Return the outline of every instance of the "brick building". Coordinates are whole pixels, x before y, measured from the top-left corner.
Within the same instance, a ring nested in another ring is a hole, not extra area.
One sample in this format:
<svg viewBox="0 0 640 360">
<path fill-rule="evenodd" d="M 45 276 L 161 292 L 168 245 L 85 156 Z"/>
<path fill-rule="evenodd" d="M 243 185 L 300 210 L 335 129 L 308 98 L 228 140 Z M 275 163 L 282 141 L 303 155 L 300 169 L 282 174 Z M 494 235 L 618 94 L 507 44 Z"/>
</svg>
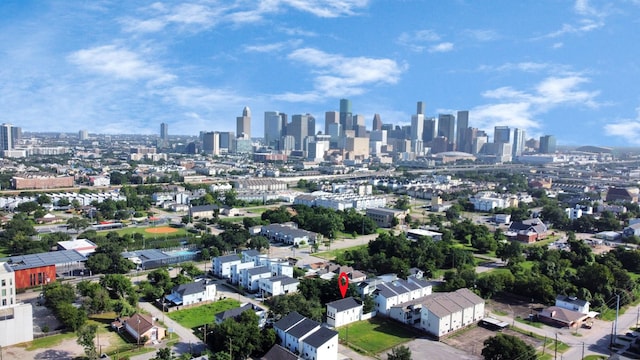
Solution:
<svg viewBox="0 0 640 360">
<path fill-rule="evenodd" d="M 70 176 L 37 175 L 28 174 L 30 175 L 18 176 L 11 177 L 11 187 L 16 190 L 31 189 L 46 189 L 57 188 L 74 187 L 74 177 Z"/>
</svg>

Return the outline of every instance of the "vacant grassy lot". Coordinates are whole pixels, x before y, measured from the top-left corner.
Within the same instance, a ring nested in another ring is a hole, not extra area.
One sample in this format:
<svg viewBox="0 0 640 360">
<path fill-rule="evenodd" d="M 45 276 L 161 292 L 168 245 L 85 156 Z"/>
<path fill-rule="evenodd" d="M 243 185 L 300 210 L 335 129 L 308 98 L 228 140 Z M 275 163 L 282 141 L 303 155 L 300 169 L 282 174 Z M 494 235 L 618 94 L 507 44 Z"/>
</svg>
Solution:
<svg viewBox="0 0 640 360">
<path fill-rule="evenodd" d="M 233 299 L 225 299 L 193 308 L 175 311 L 168 314 L 168 317 L 185 327 L 190 328 L 195 328 L 212 322 L 216 313 L 235 308 L 240 306 L 240 302 Z"/>
<path fill-rule="evenodd" d="M 391 320 L 375 318 L 358 322 L 339 328 L 339 339 L 357 351 L 365 352 L 370 355 L 374 355 L 416 338 L 420 336 L 420 333 Z"/>
<path fill-rule="evenodd" d="M 345 251 L 355 250 L 361 248 L 365 248 L 368 246 L 366 245 L 358 245 L 356 246 L 347 248 L 332 250 L 315 253 L 314 252 L 313 256 L 322 258 L 327 260 L 331 260 L 335 259 L 338 255 L 347 252 Z"/>
</svg>

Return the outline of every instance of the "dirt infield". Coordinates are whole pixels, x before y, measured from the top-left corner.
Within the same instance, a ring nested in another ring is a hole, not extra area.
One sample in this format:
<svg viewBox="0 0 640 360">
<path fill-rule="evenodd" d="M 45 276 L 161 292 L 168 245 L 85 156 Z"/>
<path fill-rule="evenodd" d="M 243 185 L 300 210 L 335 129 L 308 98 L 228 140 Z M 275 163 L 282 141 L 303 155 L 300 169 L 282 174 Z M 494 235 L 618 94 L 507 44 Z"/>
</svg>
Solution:
<svg viewBox="0 0 640 360">
<path fill-rule="evenodd" d="M 148 228 L 143 231 L 154 234 L 165 234 L 178 232 L 178 229 L 166 226 L 162 226 L 164 227 L 160 227 Z"/>
</svg>

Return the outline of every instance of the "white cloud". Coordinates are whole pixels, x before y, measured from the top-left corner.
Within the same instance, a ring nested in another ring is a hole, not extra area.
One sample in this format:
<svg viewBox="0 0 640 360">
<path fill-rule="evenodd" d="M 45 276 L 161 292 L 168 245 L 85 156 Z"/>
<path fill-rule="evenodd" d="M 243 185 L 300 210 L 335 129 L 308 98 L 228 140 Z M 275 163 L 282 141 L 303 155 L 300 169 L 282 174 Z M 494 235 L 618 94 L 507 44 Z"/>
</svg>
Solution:
<svg viewBox="0 0 640 360">
<path fill-rule="evenodd" d="M 574 4 L 574 10 L 579 14 L 585 16 L 592 16 L 597 15 L 597 10 L 592 7 L 589 3 L 589 0 L 576 0 Z"/>
<path fill-rule="evenodd" d="M 582 19 L 576 24 L 563 24 L 560 30 L 554 31 L 542 37 L 545 38 L 556 38 L 564 35 L 571 34 L 580 34 L 590 32 L 594 30 L 598 29 L 604 26 L 606 24 L 600 20 L 586 19 Z"/>
<path fill-rule="evenodd" d="M 299 46 L 303 42 L 300 40 L 291 40 L 291 41 L 271 43 L 270 44 L 252 45 L 247 45 L 243 47 L 246 52 L 257 52 L 261 53 L 274 52 L 280 51 L 287 48 Z"/>
<path fill-rule="evenodd" d="M 568 75 L 563 77 L 550 76 L 541 81 L 528 91 L 520 90 L 507 86 L 485 91 L 482 96 L 497 102 L 480 106 L 472 110 L 474 122 L 479 124 L 479 128 L 492 128 L 497 125 L 507 124 L 511 127 L 524 129 L 529 132 L 540 128 L 540 122 L 535 118 L 549 111 L 554 108 L 562 106 L 586 106 L 594 109 L 600 105 L 595 99 L 599 95 L 599 91 L 586 91 L 579 88 L 590 80 L 580 75 Z"/>
<path fill-rule="evenodd" d="M 465 29 L 465 34 L 477 41 L 485 42 L 487 41 L 491 41 L 499 39 L 499 35 L 496 31 L 487 29 L 467 29 L 466 31 Z"/>
<path fill-rule="evenodd" d="M 345 96 L 361 94 L 365 92 L 367 86 L 371 86 L 379 84 L 393 84 L 397 83 L 402 72 L 406 70 L 406 65 L 399 65 L 396 61 L 389 59 L 379 59 L 363 57 L 347 57 L 337 54 L 328 53 L 312 48 L 302 48 L 294 51 L 287 57 L 291 60 L 313 67 L 312 73 L 316 74 L 314 81 L 314 90 L 308 94 L 296 95 L 291 94 L 279 95 L 283 99 L 291 99 L 297 96 L 301 99 L 312 99 L 316 96 Z"/>
<path fill-rule="evenodd" d="M 125 17 L 121 19 L 125 31 L 147 33 L 160 31 L 169 26 L 177 26 L 180 30 L 200 31 L 212 28 L 222 23 L 243 24 L 249 24 L 263 21 L 267 15 L 284 12 L 290 9 L 308 13 L 321 18 L 332 18 L 358 15 L 359 11 L 368 6 L 370 0 L 257 0 L 228 2 L 214 1 L 201 1 L 195 0 L 189 3 L 178 4 L 173 6 L 157 3 L 139 10 L 140 15 L 136 17 L 132 16 Z"/>
<path fill-rule="evenodd" d="M 554 49 L 558 49 L 563 47 L 565 45 L 561 42 L 557 42 L 552 45 L 553 50 Z"/>
<path fill-rule="evenodd" d="M 482 65 L 478 67 L 478 71 L 489 72 L 507 72 L 518 71 L 530 73 L 536 73 L 545 72 L 553 74 L 566 74 L 570 72 L 570 68 L 568 66 L 559 64 L 542 62 L 525 61 L 514 63 L 509 62 L 499 65 Z"/>
<path fill-rule="evenodd" d="M 624 119 L 608 124 L 604 125 L 604 131 L 606 135 L 624 138 L 626 142 L 630 144 L 639 145 L 640 143 L 640 106 L 636 110 L 636 117 L 632 119 Z"/>
<path fill-rule="evenodd" d="M 433 53 L 448 52 L 453 50 L 454 46 L 454 44 L 449 42 L 444 42 L 432 46 L 429 48 L 429 52 Z"/>
<path fill-rule="evenodd" d="M 135 52 L 113 45 L 104 45 L 74 52 L 67 57 L 69 61 L 87 70 L 105 75 L 113 76 L 117 78 L 131 80 L 149 80 L 155 82 L 163 82 L 173 80 L 175 76 L 167 72 L 159 66 L 144 60 Z"/>
<path fill-rule="evenodd" d="M 410 32 L 405 32 L 401 33 L 397 40 L 397 43 L 403 46 L 407 47 L 413 51 L 420 52 L 424 51 L 427 43 L 430 43 L 438 41 L 442 38 L 434 30 L 428 29 L 421 30 Z"/>
</svg>

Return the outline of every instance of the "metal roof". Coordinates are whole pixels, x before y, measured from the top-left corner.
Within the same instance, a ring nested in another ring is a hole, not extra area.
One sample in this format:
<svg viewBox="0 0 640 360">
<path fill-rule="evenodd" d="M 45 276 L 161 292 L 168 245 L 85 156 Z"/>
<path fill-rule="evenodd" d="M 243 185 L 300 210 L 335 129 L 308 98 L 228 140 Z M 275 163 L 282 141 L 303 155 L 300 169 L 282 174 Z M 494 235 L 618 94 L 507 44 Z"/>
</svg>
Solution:
<svg viewBox="0 0 640 360">
<path fill-rule="evenodd" d="M 8 260 L 8 265 L 14 270 L 20 270 L 46 266 L 55 265 L 60 265 L 77 262 L 84 262 L 87 258 L 75 250 L 65 250 L 59 251 L 41 253 L 15 256 L 10 257 Z"/>
</svg>

